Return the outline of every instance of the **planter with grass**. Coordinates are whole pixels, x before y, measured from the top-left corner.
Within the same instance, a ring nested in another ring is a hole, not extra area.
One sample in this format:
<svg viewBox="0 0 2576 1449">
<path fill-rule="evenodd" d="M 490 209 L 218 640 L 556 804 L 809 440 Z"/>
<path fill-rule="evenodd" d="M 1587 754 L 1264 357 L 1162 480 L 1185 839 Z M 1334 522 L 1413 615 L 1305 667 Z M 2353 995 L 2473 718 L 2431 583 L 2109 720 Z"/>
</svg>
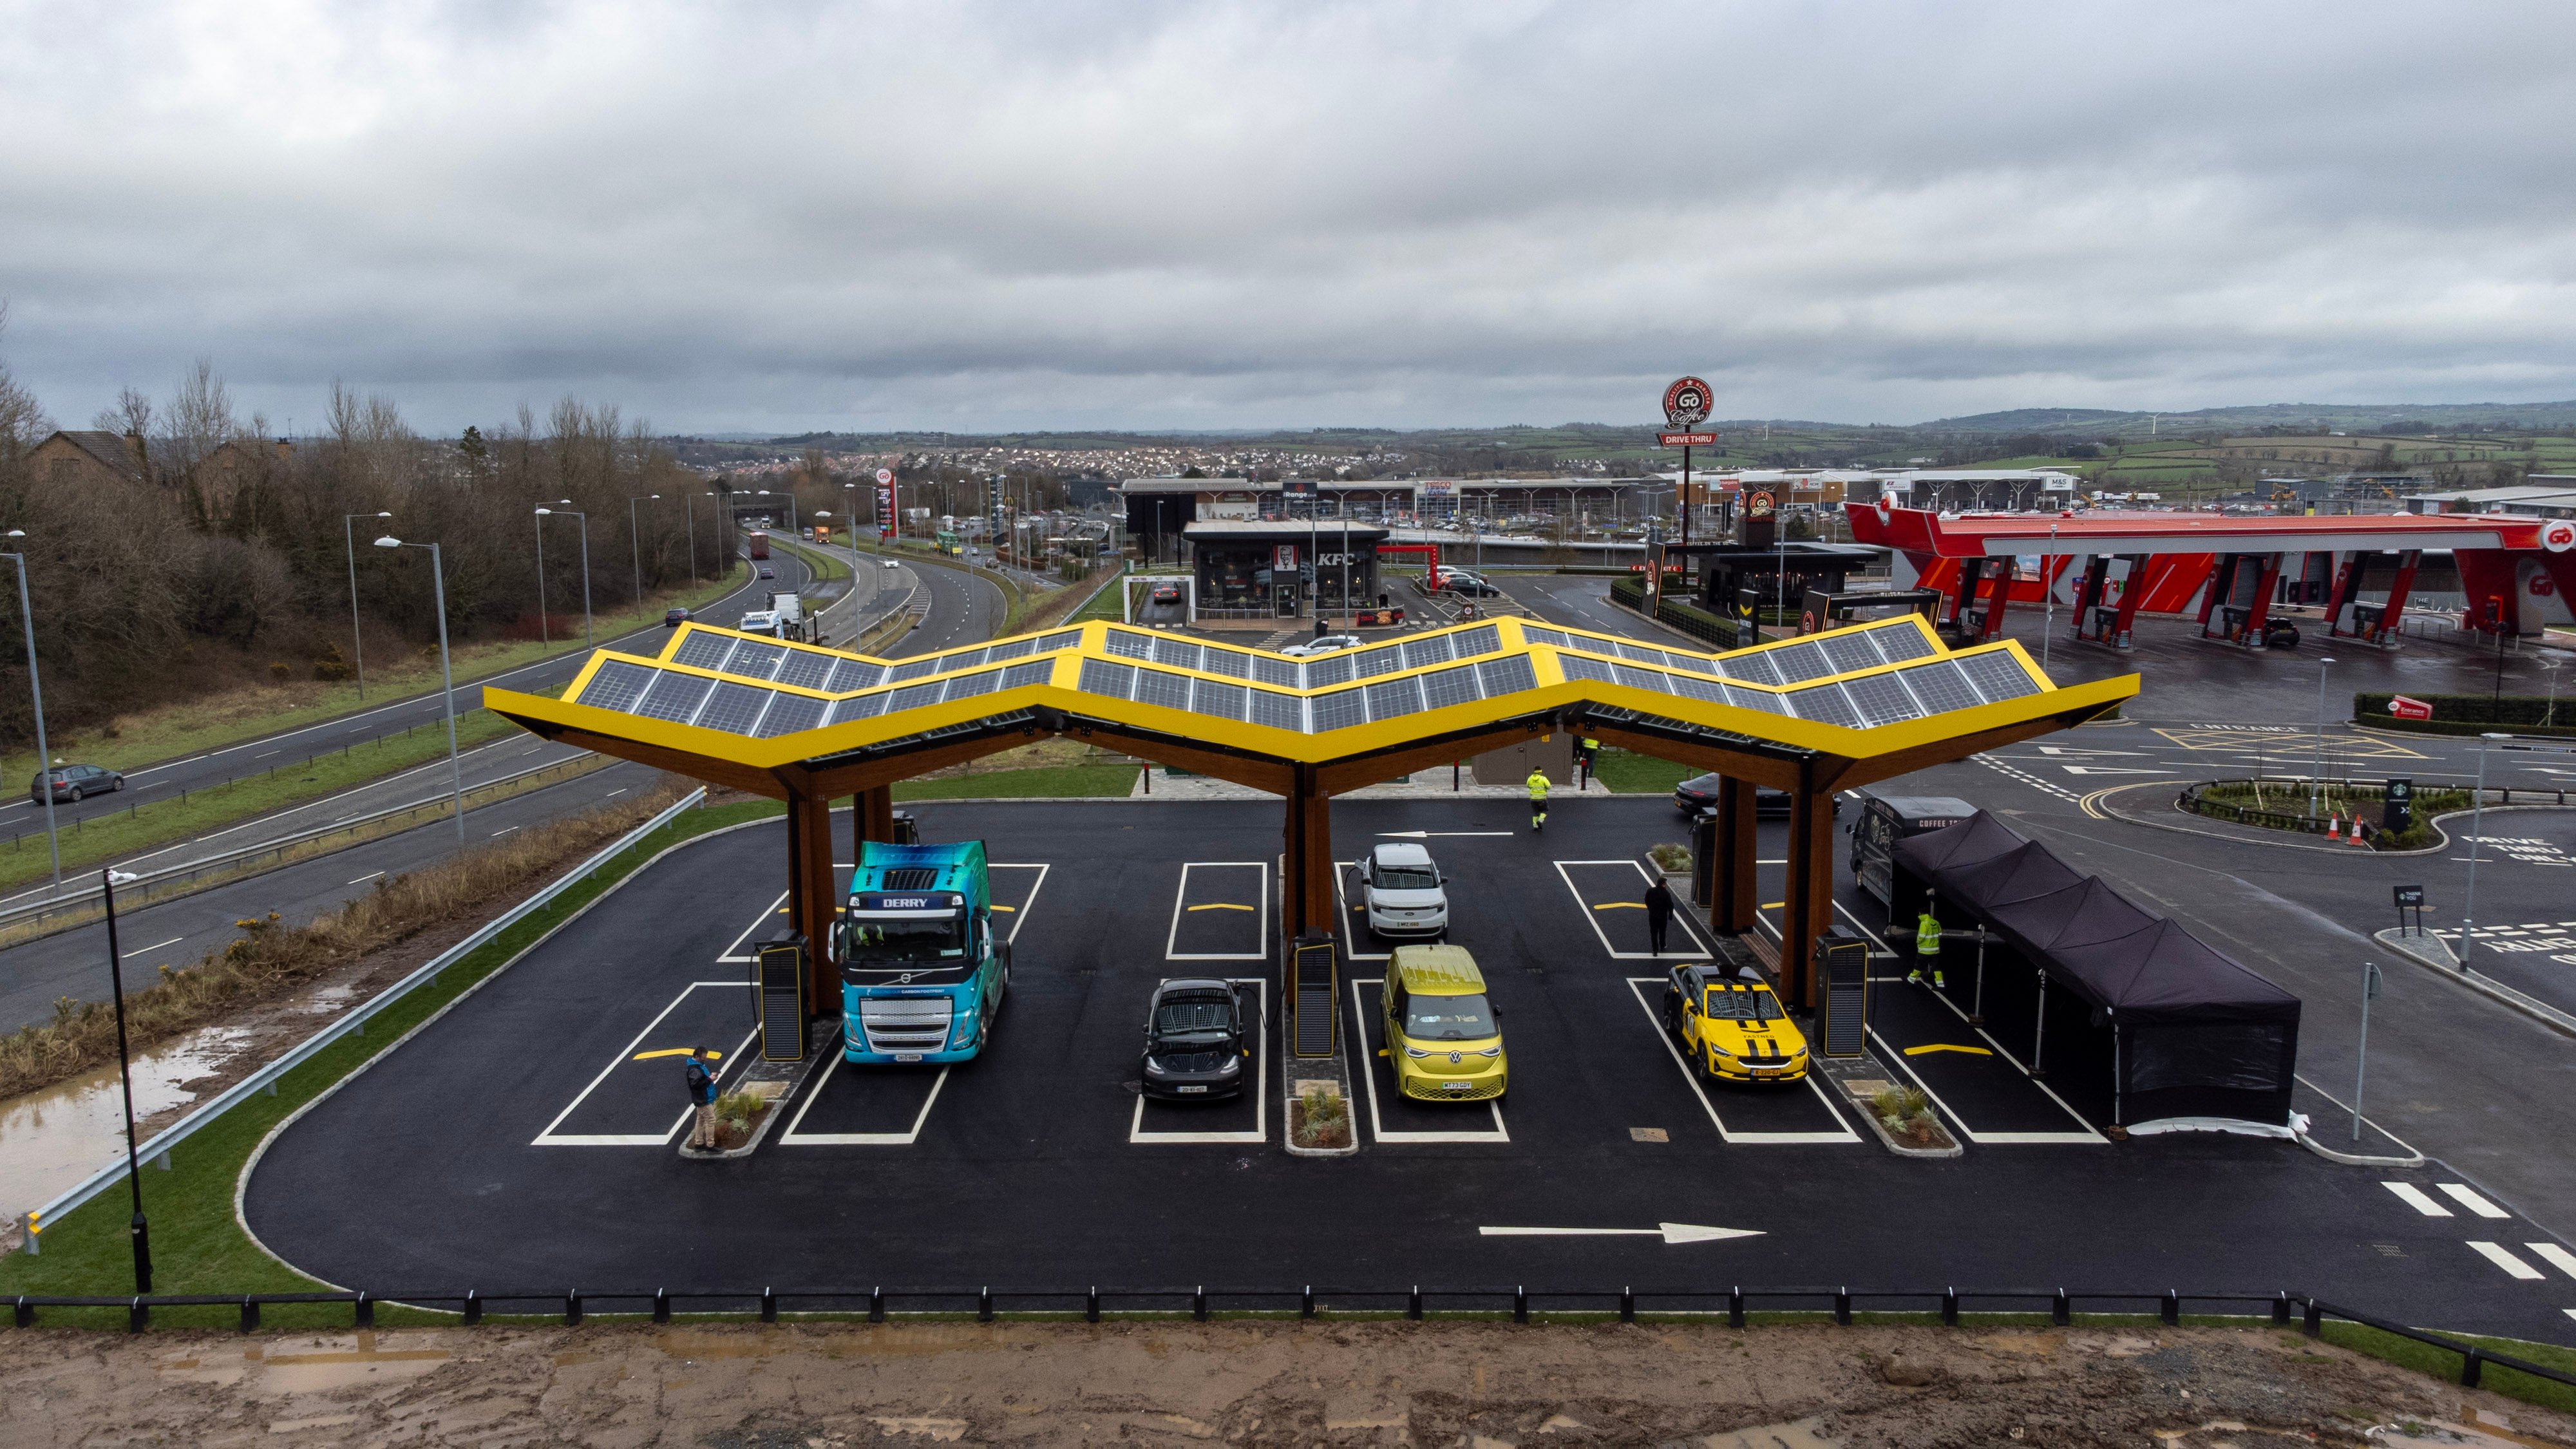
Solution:
<svg viewBox="0 0 2576 1449">
<path fill-rule="evenodd" d="M 1288 1104 L 1289 1128 L 1286 1147 L 1293 1156 L 1339 1156 L 1356 1154 L 1357 1148 L 1348 1099 L 1338 1081 L 1309 1080 L 1296 1083 Z"/>
<path fill-rule="evenodd" d="M 1692 856 L 1689 848 L 1679 843 L 1665 842 L 1651 847 L 1647 853 L 1649 859 L 1671 887 L 1680 892 L 1685 900 L 1689 898 L 1692 870 Z"/>
<path fill-rule="evenodd" d="M 1955 1158 L 1964 1154 L 1961 1145 L 1949 1134 L 1932 1109 L 1927 1094 L 1919 1088 L 1898 1086 L 1887 1081 L 1848 1079 L 1843 1084 L 1882 1143 L 1898 1155 L 1925 1158 Z"/>
</svg>

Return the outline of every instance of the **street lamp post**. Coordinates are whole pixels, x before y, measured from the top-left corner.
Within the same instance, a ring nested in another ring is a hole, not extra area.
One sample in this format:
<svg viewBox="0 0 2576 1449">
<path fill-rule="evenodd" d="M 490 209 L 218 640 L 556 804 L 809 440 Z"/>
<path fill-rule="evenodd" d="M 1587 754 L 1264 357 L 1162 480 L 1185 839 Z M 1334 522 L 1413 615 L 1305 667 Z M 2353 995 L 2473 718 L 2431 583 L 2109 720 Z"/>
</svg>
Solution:
<svg viewBox="0 0 2576 1449">
<path fill-rule="evenodd" d="M 432 553 L 434 604 L 438 618 L 439 643 L 445 700 L 445 714 L 456 829 L 461 844 L 465 838 L 465 806 L 462 798 L 461 771 L 458 756 L 454 694 L 444 607 L 443 567 L 439 543 L 407 543 L 388 534 L 374 541 L 377 547 L 392 549 L 407 547 L 424 548 Z"/>
<path fill-rule="evenodd" d="M 2512 738 L 2508 733 L 2484 732 L 2481 736 L 2476 790 L 2473 799 L 2473 813 L 2468 874 L 2460 939 L 2460 964 L 2463 974 L 2468 973 L 2473 940 L 2475 888 L 2482 835 L 2483 796 L 2488 754 L 2491 742 Z"/>
<path fill-rule="evenodd" d="M 2056 581 L 2051 569 L 2059 522 L 2052 520 L 2049 535 L 2049 552 L 2042 557 L 2040 571 L 2044 602 L 2043 654 L 2043 675 L 2048 674 L 2050 653 L 2054 630 L 2053 621 L 2055 586 Z M 2079 632 L 2083 622 L 2079 619 Z"/>
<path fill-rule="evenodd" d="M 364 516 L 391 519 L 390 512 L 344 515 L 344 541 L 347 549 L 352 618 L 354 661 L 359 701 L 364 702 L 363 644 L 355 563 L 353 525 L 354 518 Z"/>
<path fill-rule="evenodd" d="M 688 535 L 689 563 L 691 582 L 693 591 L 698 582 L 698 572 L 696 566 L 694 535 L 694 510 L 686 495 L 681 496 Z"/>
<path fill-rule="evenodd" d="M 595 647 L 592 631 L 592 611 L 590 581 L 587 559 L 587 518 L 586 513 L 563 506 L 552 508 L 541 507 L 535 510 L 540 532 L 540 568 L 542 568 L 541 545 L 542 518 L 558 515 L 581 519 L 580 552 L 583 586 L 585 647 Z M 559 500 L 562 505 L 569 505 L 572 499 Z"/>
<path fill-rule="evenodd" d="M 2321 657 L 2318 661 L 2320 665 L 2320 679 L 2317 718 L 2317 741 L 2315 763 L 2312 773 L 2312 788 L 2309 814 L 2311 818 L 2318 812 L 2322 787 L 2322 766 L 2326 735 L 2327 687 L 2327 671 L 2337 661 L 2331 657 Z"/>
<path fill-rule="evenodd" d="M 101 893 L 104 904 L 123 1098 L 133 1212 L 129 1226 L 137 1295 L 152 1293 L 152 1267 L 148 1237 L 148 1224 L 141 1195 L 125 1004 L 122 989 L 120 947 L 113 900 L 114 885 L 136 879 L 134 875 L 103 867 Z"/>
<path fill-rule="evenodd" d="M 18 588 L 29 673 L 37 748 L 37 779 L 40 783 L 39 793 L 44 801 L 53 888 L 59 895 L 62 884 L 57 826 L 51 775 L 51 761 L 46 737 L 39 671 L 24 552 L 5 553 L 17 566 Z M 25 531 L 12 529 L 5 536 L 12 540 L 24 539 Z"/>
<path fill-rule="evenodd" d="M 2555 695 L 2555 679 L 2557 670 L 2567 662 L 2567 656 L 2561 652 L 2544 648 L 2538 651 L 2536 661 L 2546 671 L 2548 698 L 2543 724 L 2544 728 L 2554 727 Z"/>
<path fill-rule="evenodd" d="M 630 545 L 634 576 L 634 597 L 640 610 L 643 602 L 640 569 L 640 524 L 637 517 L 636 506 L 640 501 L 659 500 L 660 495 L 630 495 Z"/>
</svg>

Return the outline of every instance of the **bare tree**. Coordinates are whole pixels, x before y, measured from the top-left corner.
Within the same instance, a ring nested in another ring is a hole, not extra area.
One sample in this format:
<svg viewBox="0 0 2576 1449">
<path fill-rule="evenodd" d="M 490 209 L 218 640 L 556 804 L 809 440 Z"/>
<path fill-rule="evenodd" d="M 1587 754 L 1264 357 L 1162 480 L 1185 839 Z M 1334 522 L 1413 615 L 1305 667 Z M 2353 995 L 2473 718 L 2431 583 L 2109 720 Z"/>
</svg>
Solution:
<svg viewBox="0 0 2576 1449">
<path fill-rule="evenodd" d="M 154 406 L 149 396 L 129 385 L 122 388 L 114 405 L 99 411 L 91 421 L 94 429 L 135 436 L 149 436 L 156 416 Z"/>
<path fill-rule="evenodd" d="M 53 430 L 53 424 L 32 392 L 17 381 L 4 363 L 0 363 L 0 451 L 13 461 Z M 4 340 L 8 321 L 8 303 L 0 299 L 0 340 Z"/>
</svg>

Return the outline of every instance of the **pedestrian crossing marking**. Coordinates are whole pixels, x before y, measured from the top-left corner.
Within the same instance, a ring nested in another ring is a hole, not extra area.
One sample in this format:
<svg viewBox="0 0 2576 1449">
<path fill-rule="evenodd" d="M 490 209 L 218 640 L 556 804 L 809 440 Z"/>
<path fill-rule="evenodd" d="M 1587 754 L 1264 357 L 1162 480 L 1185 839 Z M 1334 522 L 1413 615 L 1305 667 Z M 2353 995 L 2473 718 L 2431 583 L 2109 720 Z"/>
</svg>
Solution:
<svg viewBox="0 0 2576 1449">
<path fill-rule="evenodd" d="M 2576 1278 L 2576 1254 L 2555 1243 L 2545 1242 L 2533 1242 L 2523 1245 L 2531 1252 L 2572 1278 Z"/>
<path fill-rule="evenodd" d="M 2539 1280 L 2545 1276 L 2525 1263 L 2498 1244 L 2486 1241 L 2471 1241 L 2466 1245 L 2515 1278 L 2522 1280 Z"/>
<path fill-rule="evenodd" d="M 2450 1217 L 2454 1214 L 2410 1183 L 2387 1181 L 2382 1185 L 2402 1201 L 2424 1215 L 2430 1217 Z"/>
<path fill-rule="evenodd" d="M 2490 1219 L 2506 1219 L 2512 1216 L 2463 1184 L 2455 1183 L 2436 1184 L 2444 1194 L 2479 1217 Z"/>
</svg>

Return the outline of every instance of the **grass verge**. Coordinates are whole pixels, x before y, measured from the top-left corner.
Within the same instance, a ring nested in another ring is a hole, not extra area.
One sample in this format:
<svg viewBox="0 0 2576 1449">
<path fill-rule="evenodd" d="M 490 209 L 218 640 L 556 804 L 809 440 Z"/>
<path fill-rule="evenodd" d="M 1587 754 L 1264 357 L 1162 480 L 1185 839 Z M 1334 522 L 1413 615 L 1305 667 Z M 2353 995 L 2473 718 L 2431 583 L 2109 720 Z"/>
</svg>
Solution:
<svg viewBox="0 0 2576 1449">
<path fill-rule="evenodd" d="M 1139 773 L 1134 765 L 1078 765 L 995 771 L 944 778 L 900 782 L 893 788 L 896 801 L 968 798 L 1034 798 L 1125 797 L 1131 794 Z"/>
<path fill-rule="evenodd" d="M 1596 756 L 1593 778 L 1614 793 L 1668 794 L 1684 780 L 1704 772 L 1679 763 L 1604 746 Z"/>
<path fill-rule="evenodd" d="M 55 756 L 124 771 L 317 723 L 435 689 L 442 679 L 434 647 L 425 657 L 413 655 L 391 665 L 369 664 L 367 697 L 361 701 L 355 683 L 322 684 L 305 681 L 241 689 L 190 702 L 120 716 L 101 728 L 56 732 L 48 741 Z M 534 641 L 463 644 L 450 648 L 457 686 L 553 657 L 581 652 L 581 646 L 558 639 L 547 645 Z M 723 581 L 657 597 L 635 612 L 595 616 L 593 636 L 603 641 L 659 622 L 668 606 L 699 607 L 738 588 L 745 578 L 739 567 Z M 31 780 L 36 767 L 33 753 L 0 755 L 0 780 Z"/>
<path fill-rule="evenodd" d="M 661 851 L 681 841 L 738 823 L 784 812 L 776 803 L 757 801 L 691 811 L 643 840 L 375 1018 L 367 1035 L 346 1037 L 278 1079 L 276 1097 L 254 1094 L 174 1151 L 170 1172 L 153 1171 L 145 1182 L 152 1234 L 156 1292 L 174 1294 L 312 1291 L 317 1285 L 270 1258 L 240 1227 L 232 1212 L 234 1188 L 253 1151 L 273 1127 L 510 961 Z M 20 1294 L 89 1295 L 132 1293 L 132 1259 L 127 1233 L 128 1197 L 112 1190 L 46 1228 L 40 1257 L 20 1252 L 0 1260 L 0 1298 Z M 271 1328 L 346 1328 L 347 1305 L 277 1305 L 264 1310 Z M 155 1324 L 177 1327 L 232 1327 L 238 1320 L 235 1308 L 156 1309 Z M 122 1329 L 122 1311 L 49 1310 L 45 1321 L 58 1325 Z M 454 1323 L 453 1317 L 390 1307 L 379 1311 L 378 1324 Z"/>
<path fill-rule="evenodd" d="M 2448 1382 L 2457 1383 L 2460 1366 L 2459 1355 L 2361 1325 L 2329 1319 L 2322 1326 L 2322 1337 L 2338 1346 L 2407 1367 Z M 2483 1366 L 2481 1388 L 2566 1413 L 2576 1413 L 2576 1389 L 2489 1362 Z M 2566 1372 L 2576 1372 L 2576 1350 L 2545 1344 L 2473 1335 L 2446 1335 L 2475 1346 Z"/>
<path fill-rule="evenodd" d="M 344 753 L 318 755 L 213 787 L 135 804 L 129 811 L 78 822 L 58 831 L 65 873 L 200 836 L 209 831 L 334 794 L 444 757 L 447 745 L 443 720 L 404 733 L 354 745 Z M 48 877 L 50 864 L 39 811 L 0 854 L 0 889 Z M 514 733 L 516 727 L 487 711 L 477 709 L 458 716 L 459 751 Z"/>
</svg>

